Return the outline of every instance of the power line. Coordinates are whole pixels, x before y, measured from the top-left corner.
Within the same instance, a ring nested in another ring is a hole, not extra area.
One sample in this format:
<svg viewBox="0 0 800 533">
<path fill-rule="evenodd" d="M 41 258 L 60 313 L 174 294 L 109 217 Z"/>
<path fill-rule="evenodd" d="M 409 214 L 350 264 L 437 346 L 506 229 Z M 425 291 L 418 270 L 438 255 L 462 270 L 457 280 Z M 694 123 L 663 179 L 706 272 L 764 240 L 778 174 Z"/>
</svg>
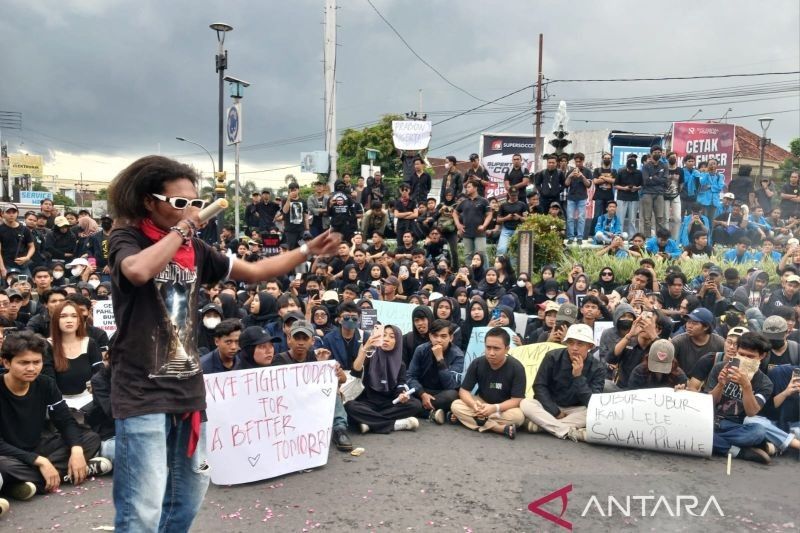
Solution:
<svg viewBox="0 0 800 533">
<path fill-rule="evenodd" d="M 486 106 L 513 95 L 533 87 L 533 84 L 531 84 L 506 94 L 495 99 L 475 107 L 462 112 L 456 114 L 450 117 L 433 123 L 432 125 L 438 125 L 444 123 L 482 108 Z"/>
<path fill-rule="evenodd" d="M 615 121 L 593 120 L 586 120 L 574 117 L 570 117 L 570 122 L 595 123 L 628 124 L 642 124 L 657 123 L 659 124 L 676 122 L 676 120 L 672 119 L 655 121 L 656 120 L 646 121 Z M 776 111 L 768 111 L 760 113 L 734 116 L 727 116 L 726 119 L 747 118 L 758 116 L 791 113 L 800 111 L 800 107 L 799 108 L 784 110 Z M 703 122 L 713 120 L 719 120 L 723 117 L 718 117 L 716 118 L 704 118 L 699 121 Z"/>
<path fill-rule="evenodd" d="M 677 76 L 665 77 L 643 78 L 619 78 L 597 79 L 558 79 L 548 80 L 546 84 L 573 82 L 621 82 L 644 81 L 661 81 L 684 80 L 709 79 L 714 79 L 740 77 L 749 77 L 779 75 L 785 75 L 800 74 L 800 71 L 782 71 L 780 72 L 750 73 L 734 74 L 694 76 Z"/>
<path fill-rule="evenodd" d="M 470 97 L 481 102 L 486 102 L 482 99 L 453 83 L 438 70 L 416 52 L 406 40 L 399 32 L 384 16 L 370 0 L 366 0 L 367 2 L 388 27 L 390 28 L 401 41 L 412 53 L 418 59 L 444 81 L 449 85 Z"/>
</svg>

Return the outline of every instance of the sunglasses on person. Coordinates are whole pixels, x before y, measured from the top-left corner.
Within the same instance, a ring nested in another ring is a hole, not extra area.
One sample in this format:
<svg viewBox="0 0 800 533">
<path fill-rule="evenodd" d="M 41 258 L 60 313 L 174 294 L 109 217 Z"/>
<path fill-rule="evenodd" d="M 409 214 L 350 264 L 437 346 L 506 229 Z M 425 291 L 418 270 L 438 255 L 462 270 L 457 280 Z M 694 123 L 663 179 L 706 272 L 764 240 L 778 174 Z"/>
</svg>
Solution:
<svg viewBox="0 0 800 533">
<path fill-rule="evenodd" d="M 201 209 L 205 208 L 207 201 L 200 199 L 189 199 L 182 197 L 169 197 L 159 194 L 152 193 L 151 196 L 163 202 L 168 202 L 174 209 L 182 210 L 189 206 Z"/>
<path fill-rule="evenodd" d="M 611 272 L 603 272 L 602 271 L 601 276 L 613 276 L 613 273 Z"/>
</svg>

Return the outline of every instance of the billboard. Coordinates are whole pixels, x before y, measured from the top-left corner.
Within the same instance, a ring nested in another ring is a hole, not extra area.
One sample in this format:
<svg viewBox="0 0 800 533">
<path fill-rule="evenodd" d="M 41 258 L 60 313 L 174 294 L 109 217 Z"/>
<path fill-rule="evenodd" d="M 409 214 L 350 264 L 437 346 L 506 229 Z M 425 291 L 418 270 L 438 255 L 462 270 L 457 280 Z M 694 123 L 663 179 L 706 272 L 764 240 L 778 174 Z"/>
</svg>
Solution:
<svg viewBox="0 0 800 533">
<path fill-rule="evenodd" d="M 650 147 L 620 146 L 612 146 L 612 168 L 618 170 L 626 166 L 627 158 L 629 154 L 636 154 L 638 158 L 637 161 L 637 168 L 641 167 L 641 162 L 642 156 L 650 153 Z"/>
<path fill-rule="evenodd" d="M 482 133 L 481 137 L 480 150 L 481 161 L 488 173 L 492 183 L 485 190 L 487 197 L 506 195 L 503 180 L 505 172 L 512 164 L 512 156 L 517 153 L 521 155 L 523 162 L 523 168 L 530 170 L 533 165 L 535 149 L 534 135 L 495 133 Z"/>
<path fill-rule="evenodd" d="M 683 164 L 683 158 L 690 154 L 695 156 L 697 163 L 713 158 L 718 160 L 718 171 L 724 175 L 726 184 L 731 180 L 734 153 L 735 125 L 729 124 L 698 122 L 675 122 L 673 126 L 672 139 L 672 150 L 677 154 L 679 166 Z"/>
<path fill-rule="evenodd" d="M 19 178 L 27 175 L 34 179 L 41 179 L 43 175 L 43 161 L 42 156 L 38 155 L 16 154 L 10 154 L 8 157 L 8 174 L 9 178 Z"/>
</svg>

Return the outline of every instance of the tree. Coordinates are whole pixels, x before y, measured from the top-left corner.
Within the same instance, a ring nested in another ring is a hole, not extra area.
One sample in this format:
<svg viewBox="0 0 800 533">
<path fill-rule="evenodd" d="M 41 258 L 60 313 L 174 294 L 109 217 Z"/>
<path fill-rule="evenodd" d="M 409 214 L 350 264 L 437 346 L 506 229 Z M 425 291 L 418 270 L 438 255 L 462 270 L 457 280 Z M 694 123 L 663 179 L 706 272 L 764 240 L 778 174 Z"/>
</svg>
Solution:
<svg viewBox="0 0 800 533">
<path fill-rule="evenodd" d="M 41 181 L 41 180 L 36 179 L 38 180 L 33 181 L 31 190 L 33 191 L 44 192 L 48 192 L 51 190 L 50 189 L 43 185 Z"/>
<path fill-rule="evenodd" d="M 384 176 L 402 176 L 402 167 L 392 140 L 392 128 L 391 124 L 393 120 L 404 120 L 401 115 L 384 115 L 378 124 L 360 130 L 348 129 L 343 133 L 338 145 L 338 157 L 337 172 L 339 176 L 347 172 L 356 176 L 360 175 L 361 165 L 369 163 L 366 157 L 366 148 L 371 148 L 379 151 L 378 159 L 374 161 L 374 165 L 380 166 Z"/>
<path fill-rule="evenodd" d="M 800 137 L 796 138 L 794 138 L 790 143 L 790 151 L 795 158 L 800 159 Z"/>
<path fill-rule="evenodd" d="M 55 192 L 53 198 L 53 203 L 59 205 L 63 205 L 66 207 L 73 207 L 77 204 L 71 199 L 65 195 L 59 192 Z"/>
<path fill-rule="evenodd" d="M 108 189 L 106 188 L 100 188 L 93 198 L 96 200 L 107 200 L 108 198 Z"/>
</svg>

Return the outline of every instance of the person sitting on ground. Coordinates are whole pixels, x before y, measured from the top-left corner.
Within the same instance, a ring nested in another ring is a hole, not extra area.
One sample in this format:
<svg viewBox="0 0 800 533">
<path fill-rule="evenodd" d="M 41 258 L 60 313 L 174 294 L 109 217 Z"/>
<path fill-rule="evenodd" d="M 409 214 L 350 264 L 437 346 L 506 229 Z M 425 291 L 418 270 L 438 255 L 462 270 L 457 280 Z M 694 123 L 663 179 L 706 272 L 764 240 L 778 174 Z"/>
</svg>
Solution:
<svg viewBox="0 0 800 533">
<path fill-rule="evenodd" d="M 358 425 L 361 433 L 371 432 L 385 434 L 400 430 L 414 431 L 420 426 L 415 416 L 422 408 L 421 402 L 410 391 L 406 383 L 406 367 L 402 360 L 401 331 L 397 326 L 390 325 L 375 329 L 369 339 L 360 348 L 352 367 L 351 373 L 356 377 L 363 377 L 364 390 L 357 398 L 346 403 L 345 407 L 350 423 Z"/>
<path fill-rule="evenodd" d="M 595 344 L 592 329 L 584 324 L 573 324 L 567 331 L 565 338 L 566 347 L 548 352 L 540 365 L 533 383 L 534 399 L 524 399 L 521 403 L 521 408 L 529 422 L 525 425 L 529 432 L 537 432 L 540 428 L 561 439 L 569 437 L 572 441 L 585 441 L 585 432 L 587 407 L 592 394 L 603 392 L 606 371 L 604 365 L 589 355 Z"/>
<path fill-rule="evenodd" d="M 432 309 L 426 305 L 415 306 L 412 312 L 412 330 L 407 333 L 403 337 L 403 362 L 409 367 L 414 351 L 417 347 L 429 341 L 429 328 L 434 319 Z"/>
<path fill-rule="evenodd" d="M 678 259 L 681 254 L 681 249 L 677 242 L 671 238 L 671 234 L 669 230 L 665 228 L 658 228 L 656 232 L 656 236 L 648 239 L 645 246 L 645 250 L 650 254 L 658 256 L 665 260 Z"/>
<path fill-rule="evenodd" d="M 606 392 L 629 389 L 628 381 L 632 372 L 647 356 L 651 345 L 661 336 L 665 322 L 669 320 L 657 310 L 642 311 L 639 317 L 634 320 L 628 333 L 621 337 L 608 357 L 607 361 L 613 377 L 605 386 Z"/>
<path fill-rule="evenodd" d="M 257 326 L 266 329 L 269 324 L 277 320 L 278 314 L 277 299 L 265 291 L 260 291 L 250 301 L 248 316 L 243 319 L 242 323 L 243 327 Z"/>
<path fill-rule="evenodd" d="M 711 371 L 716 364 L 722 362 L 726 362 L 737 355 L 738 344 L 738 340 L 741 335 L 749 331 L 747 328 L 739 326 L 730 329 L 725 339 L 723 351 L 717 352 L 711 352 L 703 355 L 687 373 L 689 379 L 686 385 L 686 389 L 691 391 L 700 392 L 702 389 Z"/>
<path fill-rule="evenodd" d="M 525 394 L 526 375 L 523 365 L 516 359 L 508 356 L 511 336 L 503 329 L 495 326 L 485 334 L 485 355 L 478 357 L 472 361 L 465 374 L 459 389 L 459 398 L 451 404 L 452 415 L 450 419 L 451 423 L 454 417 L 467 428 L 481 432 L 490 431 L 506 435 L 510 440 L 516 437 L 516 430 L 524 421 L 524 415 L 519 406 Z M 477 385 L 476 394 L 471 393 Z"/>
<path fill-rule="evenodd" d="M 48 340 L 50 344 L 52 356 L 45 363 L 45 374 L 54 378 L 61 393 L 68 396 L 81 394 L 86 391 L 86 385 L 94 373 L 103 367 L 102 355 L 95 342 L 87 335 L 85 325 L 77 305 L 70 301 L 65 301 L 55 310 L 51 320 L 51 336 Z"/>
<path fill-rule="evenodd" d="M 740 264 L 754 261 L 752 254 L 748 250 L 751 244 L 751 240 L 745 236 L 741 236 L 737 238 L 734 248 L 727 251 L 723 254 L 723 261 L 729 263 Z"/>
<path fill-rule="evenodd" d="M 679 385 L 686 386 L 687 376 L 679 367 L 674 355 L 674 347 L 670 341 L 665 339 L 659 339 L 651 344 L 647 358 L 632 371 L 628 381 L 628 389 L 633 390 L 664 387 L 674 388 Z"/>
<path fill-rule="evenodd" d="M 614 327 L 605 329 L 599 338 L 598 353 L 600 361 L 609 365 L 609 358 L 614 353 L 614 349 L 619 340 L 630 331 L 636 316 L 632 306 L 626 303 L 620 303 L 614 310 L 612 315 Z"/>
<path fill-rule="evenodd" d="M 230 371 L 235 369 L 237 356 L 239 349 L 239 339 L 241 334 L 242 328 L 241 322 L 236 319 L 225 319 L 216 326 L 214 330 L 214 340 L 216 348 L 200 358 L 200 363 L 204 374 L 210 374 Z"/>
<path fill-rule="evenodd" d="M 687 316 L 686 325 L 686 333 L 675 336 L 672 340 L 675 347 L 675 357 L 678 361 L 680 368 L 685 371 L 692 369 L 702 355 L 711 352 L 721 352 L 724 348 L 724 338 L 713 332 L 715 325 L 714 315 L 707 309 L 700 306 Z"/>
<path fill-rule="evenodd" d="M 275 354 L 274 343 L 276 339 L 257 326 L 250 326 L 243 330 L 239 337 L 239 344 L 240 350 L 236 359 L 235 370 L 258 368 L 270 366 L 274 359 Z"/>
<path fill-rule="evenodd" d="M 712 370 L 704 391 L 711 394 L 715 408 L 715 422 L 713 438 L 713 453 L 725 455 L 729 453 L 734 457 L 768 464 L 771 460 L 768 452 L 760 447 L 766 442 L 766 428 L 763 424 L 745 422 L 745 417 L 756 416 L 772 395 L 773 385 L 769 378 L 757 368 L 751 377 L 741 363 L 747 364 L 748 360 L 760 363 L 769 350 L 770 344 L 760 333 L 748 332 L 741 335 L 738 341 L 737 356 L 730 361 L 717 363 Z"/>
<path fill-rule="evenodd" d="M 66 300 L 67 292 L 61 288 L 55 288 L 47 291 L 41 297 L 40 302 L 44 304 L 44 309 L 32 317 L 28 323 L 27 328 L 40 335 L 45 338 L 50 337 L 50 330 L 51 316 L 62 303 Z"/>
<path fill-rule="evenodd" d="M 353 362 L 356 358 L 362 342 L 362 333 L 358 328 L 360 313 L 358 306 L 351 302 L 344 302 L 338 306 L 336 313 L 338 326 L 323 337 L 321 341 L 315 343 L 315 347 L 323 347 L 331 352 L 334 360 L 346 371 L 351 370 Z"/>
<path fill-rule="evenodd" d="M 788 339 L 790 333 L 787 321 L 780 316 L 773 315 L 767 318 L 764 322 L 762 328 L 762 335 L 770 342 L 770 350 L 762 362 L 761 369 L 765 374 L 775 366 L 783 365 L 800 366 L 800 349 L 795 341 Z"/>
<path fill-rule="evenodd" d="M 469 304 L 466 320 L 463 323 L 462 329 L 461 342 L 458 346 L 465 353 L 474 328 L 487 326 L 491 317 L 490 316 L 486 302 L 480 296 L 474 296 Z"/>
<path fill-rule="evenodd" d="M 748 308 L 761 308 L 762 304 L 766 301 L 769 292 L 766 288 L 769 281 L 769 274 L 762 270 L 755 270 L 748 275 L 746 283 L 735 290 L 733 296 L 734 301 L 740 302 Z"/>
<path fill-rule="evenodd" d="M 6 372 L 0 379 L 0 479 L 5 480 L 4 492 L 19 500 L 28 500 L 38 493 L 55 492 L 65 477 L 75 485 L 80 485 L 87 477 L 105 474 L 111 471 L 112 463 L 106 458 L 95 456 L 100 447 L 100 437 L 92 431 L 80 427 L 72 416 L 54 380 L 41 374 L 46 341 L 32 332 L 21 331 L 4 339 L 0 356 Z M 49 423 L 56 427 L 56 433 L 48 429 Z"/>
<path fill-rule="evenodd" d="M 415 390 L 414 395 L 420 399 L 423 410 L 428 412 L 430 419 L 442 426 L 449 414 L 452 402 L 458 398 L 458 390 L 464 368 L 464 355 L 461 349 L 453 343 L 453 326 L 449 321 L 438 319 L 431 324 L 429 335 L 430 342 L 419 346 L 414 352 L 408 372 L 408 386 Z"/>
</svg>

